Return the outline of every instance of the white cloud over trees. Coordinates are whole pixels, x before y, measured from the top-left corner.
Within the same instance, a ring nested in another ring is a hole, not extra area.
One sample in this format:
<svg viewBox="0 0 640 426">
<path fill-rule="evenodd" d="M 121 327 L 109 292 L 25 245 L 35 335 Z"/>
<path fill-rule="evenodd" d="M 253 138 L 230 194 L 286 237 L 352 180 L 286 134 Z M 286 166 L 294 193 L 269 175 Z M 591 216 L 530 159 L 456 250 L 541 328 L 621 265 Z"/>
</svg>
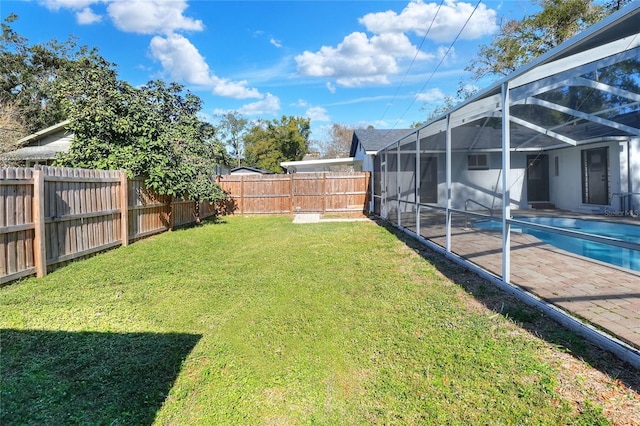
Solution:
<svg viewBox="0 0 640 426">
<path fill-rule="evenodd" d="M 149 47 L 150 57 L 161 64 L 164 73 L 176 81 L 211 89 L 213 94 L 220 96 L 241 99 L 252 98 L 267 99 L 255 88 L 248 87 L 248 81 L 235 81 L 215 75 L 211 70 L 205 59 L 188 38 L 176 32 L 181 31 L 201 31 L 205 28 L 202 21 L 184 15 L 189 3 L 185 0 L 117 0 L 107 3 L 106 12 L 115 27 L 124 32 L 153 35 Z M 101 0 L 44 0 L 43 4 L 51 10 L 68 9 L 75 11 L 77 23 L 86 25 L 98 22 L 103 18 L 92 9 L 105 2 Z"/>
<path fill-rule="evenodd" d="M 214 94 L 221 96 L 241 99 L 248 98 L 261 98 L 262 96 L 257 89 L 247 87 L 248 81 L 232 81 L 218 77 L 212 73 L 205 59 L 188 39 L 178 34 L 171 34 L 167 36 L 156 36 L 152 38 L 150 45 L 150 52 L 152 57 L 160 62 L 164 70 L 175 80 L 212 89 Z"/>
<path fill-rule="evenodd" d="M 346 86 L 357 86 L 367 83 L 376 83 L 383 84 L 388 83 L 387 75 L 399 72 L 398 58 L 411 58 L 416 55 L 417 51 L 405 34 L 390 33 L 375 35 L 370 38 L 364 32 L 355 32 L 346 36 L 337 47 L 323 46 L 318 52 L 314 53 L 307 51 L 296 57 L 299 72 L 304 75 L 319 77 L 335 77 L 339 85 Z M 429 59 L 430 55 L 418 51 L 417 59 Z"/>
<path fill-rule="evenodd" d="M 496 21 L 497 17 L 496 11 L 489 9 L 482 2 L 473 14 L 475 6 L 471 3 L 459 2 L 452 0 L 446 0 L 438 11 L 439 3 L 426 3 L 421 0 L 409 3 L 399 14 L 393 11 L 370 13 L 361 18 L 360 22 L 370 31 L 376 33 L 403 33 L 412 32 L 423 37 L 429 28 L 431 22 L 436 18 L 428 33 L 427 38 L 439 43 L 452 42 L 469 17 L 471 18 L 460 36 L 461 39 L 472 40 L 494 33 L 498 28 Z"/>
<path fill-rule="evenodd" d="M 86 7 L 76 13 L 76 19 L 79 25 L 88 25 L 96 23 L 102 21 L 102 16 L 94 13 L 92 9 L 88 7 Z"/>
<path fill-rule="evenodd" d="M 280 99 L 276 96 L 272 95 L 271 93 L 267 93 L 264 98 L 255 102 L 250 103 L 243 106 L 237 110 L 240 114 L 248 116 L 259 115 L 275 115 L 280 109 Z"/>
<path fill-rule="evenodd" d="M 169 2 L 161 0 L 122 0 L 109 3 L 107 9 L 108 13 L 117 28 L 123 31 L 144 34 L 155 34 L 159 33 L 168 34 L 178 30 L 195 31 L 201 31 L 204 26 L 201 20 L 197 20 L 184 16 L 184 12 L 188 6 L 186 0 L 173 0 Z"/>
<path fill-rule="evenodd" d="M 426 102 L 432 102 L 441 101 L 445 98 L 445 94 L 438 88 L 434 88 L 421 93 L 416 94 L 416 100 Z"/>
<path fill-rule="evenodd" d="M 438 3 L 426 3 L 422 0 L 417 0 L 409 3 L 399 14 L 394 11 L 369 13 L 358 20 L 373 35 L 369 36 L 364 32 L 354 32 L 344 37 L 343 41 L 336 46 L 323 46 L 316 52 L 306 51 L 295 57 L 298 71 L 301 75 L 316 77 L 329 77 L 335 79 L 337 84 L 347 87 L 361 86 L 367 84 L 388 84 L 390 75 L 398 74 L 401 70 L 401 61 L 412 59 L 424 61 L 433 59 L 442 54 L 442 50 L 429 53 L 422 51 L 412 44 L 407 34 L 411 33 L 424 37 L 437 11 L 437 16 L 427 38 L 439 43 L 452 41 L 468 19 L 474 13 L 461 35 L 465 39 L 476 39 L 497 31 L 496 12 L 481 4 L 475 12 L 473 4 L 449 0 L 445 1 L 438 12 Z"/>
<path fill-rule="evenodd" d="M 327 122 L 331 121 L 326 109 L 322 107 L 311 107 L 306 110 L 305 116 L 313 121 L 320 121 Z"/>
</svg>

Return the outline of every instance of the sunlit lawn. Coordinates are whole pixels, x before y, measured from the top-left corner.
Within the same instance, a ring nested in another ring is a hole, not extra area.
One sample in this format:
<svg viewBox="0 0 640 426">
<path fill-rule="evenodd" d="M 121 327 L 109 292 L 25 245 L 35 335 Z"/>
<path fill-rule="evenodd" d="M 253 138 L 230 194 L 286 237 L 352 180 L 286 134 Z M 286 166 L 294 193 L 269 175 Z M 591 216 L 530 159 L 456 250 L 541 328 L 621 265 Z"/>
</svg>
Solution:
<svg viewBox="0 0 640 426">
<path fill-rule="evenodd" d="M 0 289 L 0 326 L 2 330 L 1 424 L 43 423 L 56 424 L 222 424 L 265 425 L 318 424 L 592 424 L 601 420 L 597 411 L 586 411 L 581 418 L 571 410 L 571 404 L 556 393 L 556 373 L 538 357 L 541 344 L 500 315 L 469 308 L 469 296 L 387 230 L 372 223 L 325 223 L 293 226 L 290 217 L 230 218 L 219 223 L 167 233 L 59 269 L 42 280 L 30 279 Z"/>
</svg>

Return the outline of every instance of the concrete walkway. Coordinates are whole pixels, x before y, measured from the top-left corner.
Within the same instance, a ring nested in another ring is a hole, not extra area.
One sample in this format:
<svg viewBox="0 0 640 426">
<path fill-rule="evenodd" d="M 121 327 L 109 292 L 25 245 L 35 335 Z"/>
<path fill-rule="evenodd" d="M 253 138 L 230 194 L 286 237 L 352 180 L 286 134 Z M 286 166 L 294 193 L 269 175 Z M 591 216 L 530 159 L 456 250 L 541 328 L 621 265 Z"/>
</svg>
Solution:
<svg viewBox="0 0 640 426">
<path fill-rule="evenodd" d="M 300 213 L 294 215 L 293 222 L 295 224 L 307 224 L 311 223 L 332 222 L 346 222 L 365 221 L 369 221 L 370 219 L 361 217 L 355 218 L 350 218 L 346 217 L 342 218 L 324 218 L 318 213 Z"/>
</svg>

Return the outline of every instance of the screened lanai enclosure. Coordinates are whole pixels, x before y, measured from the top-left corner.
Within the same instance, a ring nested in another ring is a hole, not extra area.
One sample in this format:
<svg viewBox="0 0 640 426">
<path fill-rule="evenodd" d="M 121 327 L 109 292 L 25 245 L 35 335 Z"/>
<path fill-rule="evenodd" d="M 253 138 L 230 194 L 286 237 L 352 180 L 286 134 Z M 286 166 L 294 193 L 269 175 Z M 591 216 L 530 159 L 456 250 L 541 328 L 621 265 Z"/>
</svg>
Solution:
<svg viewBox="0 0 640 426">
<path fill-rule="evenodd" d="M 606 322 L 597 318 L 598 327 L 611 332 L 623 345 L 640 348 L 640 211 L 640 4 L 636 2 L 558 47 L 435 120 L 415 129 L 378 152 L 374 160 L 373 208 L 374 212 L 462 263 L 505 284 L 514 286 L 588 320 L 592 302 L 594 315 L 609 314 Z M 635 327 L 624 326 L 625 318 L 636 323 Z"/>
</svg>

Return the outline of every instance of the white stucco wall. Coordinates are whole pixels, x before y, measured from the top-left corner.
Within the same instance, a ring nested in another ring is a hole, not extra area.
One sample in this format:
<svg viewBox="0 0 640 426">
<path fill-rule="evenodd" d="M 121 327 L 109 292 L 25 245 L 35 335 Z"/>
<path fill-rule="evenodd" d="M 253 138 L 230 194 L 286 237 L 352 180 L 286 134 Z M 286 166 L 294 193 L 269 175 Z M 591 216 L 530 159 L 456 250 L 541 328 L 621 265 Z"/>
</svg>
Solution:
<svg viewBox="0 0 640 426">
<path fill-rule="evenodd" d="M 603 143 L 593 144 L 567 148 L 549 152 L 550 174 L 550 195 L 551 201 L 557 208 L 576 212 L 601 213 L 607 208 L 619 208 L 619 198 L 614 196 L 612 201 L 612 194 L 622 192 L 621 183 L 624 182 L 624 189 L 627 185 L 626 172 L 627 143 L 613 142 L 605 142 Z M 594 148 L 608 147 L 608 165 L 609 169 L 608 178 L 608 187 L 610 204 L 606 206 L 583 204 L 582 199 L 582 188 L 581 151 Z M 558 157 L 559 173 L 555 177 L 555 157 Z M 635 158 L 640 158 L 637 154 Z"/>
<path fill-rule="evenodd" d="M 501 152 L 489 153 L 489 170 L 468 170 L 467 153 L 454 153 L 452 160 L 452 207 L 458 209 L 464 209 L 466 200 L 471 199 L 493 209 L 500 209 L 502 205 L 502 187 Z M 509 173 L 511 207 L 526 208 L 526 185 L 524 185 L 525 175 L 526 153 L 511 153 L 511 169 Z M 438 154 L 438 206 L 446 206 L 446 183 L 445 154 Z M 482 208 L 470 204 L 469 209 L 474 210 Z"/>
</svg>

